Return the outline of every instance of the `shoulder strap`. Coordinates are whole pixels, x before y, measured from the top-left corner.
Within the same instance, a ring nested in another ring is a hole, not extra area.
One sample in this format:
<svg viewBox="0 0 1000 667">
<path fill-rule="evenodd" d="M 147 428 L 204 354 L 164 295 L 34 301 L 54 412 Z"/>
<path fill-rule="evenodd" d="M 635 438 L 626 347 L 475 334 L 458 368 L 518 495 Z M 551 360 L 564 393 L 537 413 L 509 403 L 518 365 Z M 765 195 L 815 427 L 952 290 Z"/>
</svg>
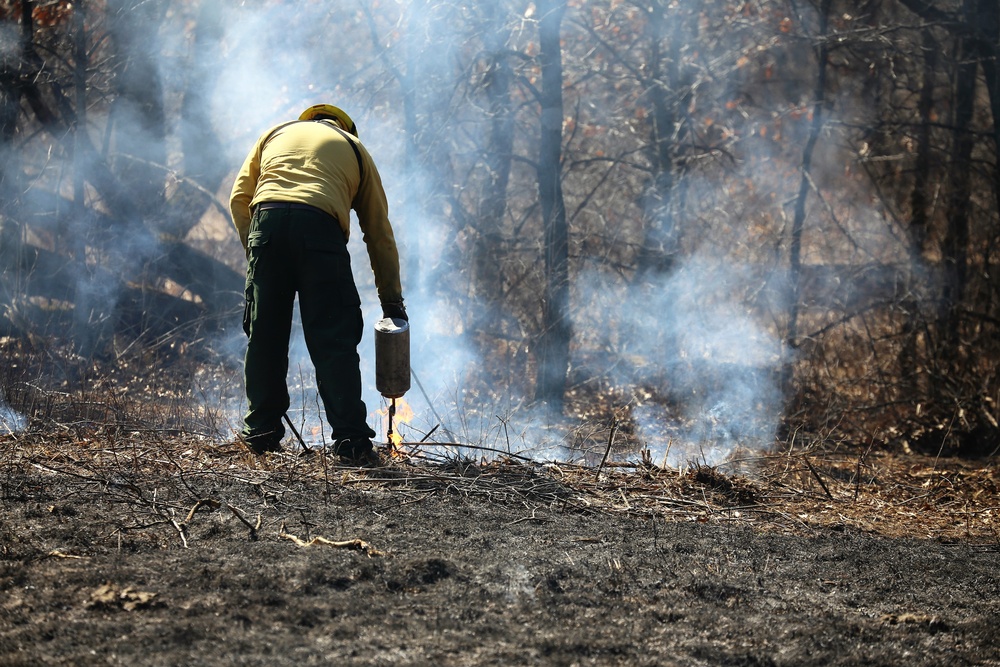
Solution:
<svg viewBox="0 0 1000 667">
<path fill-rule="evenodd" d="M 334 121 L 320 120 L 324 124 L 340 133 L 347 141 L 355 154 L 357 160 L 359 172 L 359 187 L 364 179 L 364 173 L 363 162 L 361 154 L 354 137 L 342 129 Z M 276 125 L 260 143 L 261 147 L 268 141 L 275 132 L 287 126 L 297 122 L 317 122 L 315 121 L 301 121 L 295 120 Z"/>
<path fill-rule="evenodd" d="M 364 179 L 364 171 L 362 157 L 359 149 L 354 138 L 347 132 L 342 129 L 333 121 L 322 120 L 322 122 L 338 132 L 347 140 L 354 152 L 357 160 L 359 171 L 359 188 Z"/>
<path fill-rule="evenodd" d="M 300 121 L 286 121 L 288 122 L 281 123 L 271 128 L 267 135 L 260 142 L 261 146 L 267 143 L 274 134 L 280 130 L 286 127 Z"/>
</svg>

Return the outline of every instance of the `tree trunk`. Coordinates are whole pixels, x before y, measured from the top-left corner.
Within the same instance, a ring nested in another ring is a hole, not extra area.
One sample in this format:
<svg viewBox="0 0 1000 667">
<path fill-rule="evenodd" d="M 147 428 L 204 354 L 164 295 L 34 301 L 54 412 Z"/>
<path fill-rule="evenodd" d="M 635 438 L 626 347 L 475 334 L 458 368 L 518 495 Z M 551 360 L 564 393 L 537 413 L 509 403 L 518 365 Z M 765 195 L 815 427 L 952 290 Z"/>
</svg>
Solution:
<svg viewBox="0 0 1000 667">
<path fill-rule="evenodd" d="M 910 241 L 910 255 L 914 266 L 920 266 L 927 249 L 930 218 L 928 191 L 933 187 L 931 175 L 931 128 L 933 124 L 933 115 L 935 87 L 935 78 L 938 66 L 938 50 L 940 46 L 929 29 L 925 29 L 922 36 L 923 50 L 923 78 L 918 105 L 920 124 L 917 129 L 917 151 L 914 168 L 914 182 L 910 200 L 911 204 Z M 927 323 L 919 321 L 921 310 L 917 299 L 909 299 L 902 304 L 907 318 L 903 323 L 903 340 L 898 359 L 898 365 L 904 386 L 909 393 L 919 392 L 920 369 L 926 370 L 926 364 L 918 362 L 918 335 Z"/>
<path fill-rule="evenodd" d="M 977 65 L 968 39 L 958 38 L 956 53 L 956 68 L 954 90 L 954 114 L 952 123 L 953 141 L 949 172 L 947 211 L 947 225 L 942 246 L 942 258 L 944 278 L 941 307 L 946 343 L 946 355 L 953 360 L 958 356 L 960 344 L 960 306 L 965 295 L 968 278 L 968 256 L 970 233 L 971 160 L 974 140 L 970 127 L 974 113 Z"/>
<path fill-rule="evenodd" d="M 823 0 L 819 12 L 819 26 L 815 50 L 818 70 L 813 96 L 812 112 L 813 116 L 809 136 L 803 152 L 800 185 L 795 207 L 791 233 L 790 254 L 790 287 L 789 316 L 786 343 L 788 347 L 794 349 L 798 344 L 798 321 L 800 290 L 801 258 L 801 249 L 807 201 L 811 178 L 810 173 L 813 153 L 823 125 L 827 72 L 828 47 L 826 41 L 831 0 Z M 783 384 L 786 390 L 790 388 L 791 376 L 791 367 L 785 367 L 783 374 Z"/>
<path fill-rule="evenodd" d="M 983 68 L 985 81 L 990 103 L 994 152 L 993 173 L 993 189 L 997 215 L 994 216 L 993 224 L 997 225 L 1000 214 L 1000 7 L 995 0 L 980 0 L 977 19 L 981 32 L 979 43 L 979 57 Z M 996 273 L 992 269 L 994 250 L 991 244 L 985 249 L 984 266 L 984 274 L 992 276 Z M 986 312 L 993 312 L 996 302 L 997 289 L 1000 284 L 994 277 L 993 288 L 989 293 L 988 302 L 984 304 Z M 999 228 L 994 225 L 994 239 L 1000 232 Z"/>
<path fill-rule="evenodd" d="M 512 164 L 514 136 L 514 116 L 511 97 L 513 74 L 508 60 L 507 45 L 508 32 L 505 28 L 504 16 L 497 3 L 487 3 L 483 8 L 487 14 L 484 27 L 488 35 L 489 60 L 482 84 L 487 100 L 489 129 L 488 140 L 483 152 L 486 172 L 486 180 L 476 221 L 477 233 L 474 251 L 473 270 L 477 295 L 489 305 L 503 292 L 498 251 L 502 243 L 502 226 L 507 207 L 507 192 Z"/>
<path fill-rule="evenodd" d="M 653 111 L 650 148 L 652 169 L 651 183 L 645 204 L 645 227 L 642 245 L 637 258 L 635 280 L 641 280 L 648 272 L 661 273 L 669 272 L 673 265 L 678 243 L 675 193 L 678 173 L 677 146 L 681 136 L 679 130 L 682 114 L 689 96 L 679 94 L 684 83 L 681 79 L 682 16 L 675 16 L 673 22 L 668 22 L 666 3 L 661 0 L 652 0 L 648 6 L 649 18 L 648 27 L 651 43 L 646 82 Z M 667 39 L 667 53 L 663 54 L 663 42 Z"/>
<path fill-rule="evenodd" d="M 73 164 L 73 216 L 60 218 L 57 251 L 62 254 L 68 253 L 82 269 L 79 276 L 74 282 L 72 329 L 72 339 L 77 352 L 85 356 L 91 356 L 100 338 L 99 332 L 91 320 L 91 313 L 103 306 L 94 296 L 92 285 L 96 282 L 106 286 L 110 284 L 107 280 L 95 279 L 94 272 L 85 262 L 87 237 L 83 229 L 91 229 L 91 217 L 86 207 L 85 197 L 86 145 L 88 141 L 87 108 L 87 71 L 90 63 L 86 25 L 86 2 L 82 0 L 74 6 L 73 19 L 74 62 L 73 66 L 75 99 L 72 148 Z M 76 229 L 70 229 L 68 224 L 71 219 Z"/>
<path fill-rule="evenodd" d="M 933 124 L 932 116 L 934 104 L 935 82 L 934 80 L 938 65 L 938 51 L 940 47 L 929 29 L 924 29 L 923 36 L 924 73 L 918 108 L 921 122 L 917 130 L 917 152 L 915 162 L 914 184 L 911 196 L 910 253 L 914 261 L 918 261 L 927 250 L 928 226 L 929 228 L 928 191 L 932 186 L 931 173 L 931 128 Z"/>
<path fill-rule="evenodd" d="M 983 67 L 990 103 L 995 155 L 1000 155 L 1000 7 L 995 0 L 980 0 L 976 23 L 981 27 L 981 38 L 979 42 L 980 60 Z M 994 191 L 998 211 L 1000 211 L 1000 159 L 994 159 Z"/>
<path fill-rule="evenodd" d="M 21 170 L 19 154 L 14 145 L 22 97 L 20 79 L 23 73 L 24 66 L 19 49 L 12 49 L 0 54 L 0 266 L 15 267 L 20 265 L 23 239 L 16 209 L 19 194 L 22 190 L 20 183 Z M 31 39 L 31 21 L 32 3 L 25 1 L 22 5 L 22 22 L 21 39 L 22 45 Z M 2 272 L 0 304 L 9 304 L 11 296 L 7 287 L 7 272 Z"/>
<path fill-rule="evenodd" d="M 543 248 L 545 281 L 542 308 L 542 329 L 536 360 L 538 365 L 535 398 L 561 410 L 569 359 L 571 328 L 569 317 L 568 228 L 561 184 L 561 154 L 563 107 L 562 84 L 562 57 L 560 41 L 560 28 L 566 5 L 564 0 L 541 0 L 538 5 L 540 15 L 539 36 L 541 75 L 541 127 L 538 172 L 538 184 L 544 234 Z"/>
<path fill-rule="evenodd" d="M 440 73 L 432 69 L 432 61 L 442 60 L 439 53 L 432 60 L 426 57 L 427 51 L 444 48 L 448 42 L 435 39 L 437 25 L 433 22 L 447 20 L 434 15 L 438 9 L 446 9 L 425 0 L 405 4 L 401 24 L 405 26 L 399 53 L 383 47 L 372 9 L 367 7 L 363 10 L 367 18 L 372 39 L 386 68 L 398 83 L 405 138 L 403 173 L 415 175 L 404 190 L 404 209 L 417 212 L 429 218 L 440 218 L 445 207 L 451 207 L 456 214 L 461 214 L 452 197 L 451 154 L 438 143 L 440 119 L 448 117 L 447 101 L 450 97 L 450 90 L 446 92 Z M 422 248 L 423 234 L 414 234 L 406 271 L 408 278 L 408 292 L 441 288 L 442 282 L 422 264 L 421 259 L 427 255 Z M 394 54 L 399 63 L 393 62 Z"/>
<path fill-rule="evenodd" d="M 116 86 L 118 94 L 114 108 L 116 158 L 113 162 L 116 174 L 143 217 L 149 221 L 161 215 L 164 198 L 166 154 L 166 120 L 162 85 L 156 60 L 155 36 L 162 13 L 163 2 L 144 0 L 113 0 L 107 4 L 114 17 L 109 27 L 116 54 Z"/>
<path fill-rule="evenodd" d="M 213 205 L 212 194 L 218 191 L 231 166 L 218 158 L 223 152 L 223 147 L 214 127 L 211 109 L 211 98 L 220 70 L 218 66 L 219 41 L 222 36 L 222 3 L 204 1 L 199 11 L 180 113 L 179 135 L 183 154 L 183 171 L 186 181 L 171 200 L 165 216 L 163 231 L 173 239 L 182 239 L 201 218 L 207 209 Z"/>
</svg>

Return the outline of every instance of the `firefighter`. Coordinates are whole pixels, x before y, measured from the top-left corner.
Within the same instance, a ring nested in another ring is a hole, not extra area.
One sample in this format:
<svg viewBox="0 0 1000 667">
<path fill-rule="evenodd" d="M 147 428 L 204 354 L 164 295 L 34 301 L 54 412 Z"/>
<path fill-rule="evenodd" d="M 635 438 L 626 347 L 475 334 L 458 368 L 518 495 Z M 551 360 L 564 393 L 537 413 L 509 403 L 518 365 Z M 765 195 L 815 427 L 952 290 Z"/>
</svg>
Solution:
<svg viewBox="0 0 1000 667">
<path fill-rule="evenodd" d="M 384 316 L 407 320 L 402 297 L 398 253 L 387 211 L 387 200 L 377 168 L 359 139 L 355 124 L 344 110 L 323 103 L 305 110 L 298 119 L 266 130 L 250 151 L 234 183 L 230 200 L 231 215 L 247 257 L 246 298 L 243 326 L 249 338 L 245 358 L 245 383 L 248 406 L 240 439 L 257 455 L 281 450 L 284 427 L 281 421 L 289 406 L 286 378 L 294 296 L 298 294 L 304 337 L 316 374 L 318 388 L 332 432 L 336 454 L 361 464 L 376 459 L 371 439 L 376 434 L 366 423 L 367 409 L 361 397 L 360 359 L 357 350 L 363 327 L 359 295 L 354 281 L 347 247 L 351 208 L 356 211 Z"/>
</svg>

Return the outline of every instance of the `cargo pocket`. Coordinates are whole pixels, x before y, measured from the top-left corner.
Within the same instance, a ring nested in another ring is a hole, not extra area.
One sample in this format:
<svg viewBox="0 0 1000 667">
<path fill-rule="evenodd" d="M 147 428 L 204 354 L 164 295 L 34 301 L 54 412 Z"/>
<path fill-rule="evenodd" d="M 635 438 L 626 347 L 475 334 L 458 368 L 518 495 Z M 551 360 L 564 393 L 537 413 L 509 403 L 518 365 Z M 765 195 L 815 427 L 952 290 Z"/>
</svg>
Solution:
<svg viewBox="0 0 1000 667">
<path fill-rule="evenodd" d="M 248 234 L 247 255 L 248 260 L 245 287 L 245 303 L 242 326 L 245 334 L 249 337 L 253 318 L 254 302 L 254 276 L 257 263 L 262 253 L 269 242 L 271 235 L 267 232 L 255 231 Z"/>
<path fill-rule="evenodd" d="M 247 244 L 248 248 L 248 252 L 251 257 L 260 252 L 263 248 L 267 246 L 270 240 L 270 232 L 266 231 L 251 231 L 248 236 L 248 240 Z"/>
</svg>

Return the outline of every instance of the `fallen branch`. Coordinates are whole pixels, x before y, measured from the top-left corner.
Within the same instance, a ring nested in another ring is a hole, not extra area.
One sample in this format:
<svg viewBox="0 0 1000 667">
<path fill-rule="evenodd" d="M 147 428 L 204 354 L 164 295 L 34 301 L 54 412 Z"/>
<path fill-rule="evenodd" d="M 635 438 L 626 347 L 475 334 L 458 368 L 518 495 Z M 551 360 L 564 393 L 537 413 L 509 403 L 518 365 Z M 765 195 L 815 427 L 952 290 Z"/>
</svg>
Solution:
<svg viewBox="0 0 1000 667">
<path fill-rule="evenodd" d="M 335 541 L 319 536 L 315 537 L 308 541 L 303 540 L 296 536 L 285 532 L 283 524 L 277 536 L 290 540 L 300 547 L 308 547 L 320 545 L 361 551 L 370 557 L 375 556 L 384 556 L 385 553 L 375 549 L 368 543 L 360 539 L 356 539 L 341 541 Z"/>
<path fill-rule="evenodd" d="M 84 560 L 88 557 L 66 553 L 58 549 L 54 549 L 43 556 L 49 558 L 72 559 Z"/>
</svg>

